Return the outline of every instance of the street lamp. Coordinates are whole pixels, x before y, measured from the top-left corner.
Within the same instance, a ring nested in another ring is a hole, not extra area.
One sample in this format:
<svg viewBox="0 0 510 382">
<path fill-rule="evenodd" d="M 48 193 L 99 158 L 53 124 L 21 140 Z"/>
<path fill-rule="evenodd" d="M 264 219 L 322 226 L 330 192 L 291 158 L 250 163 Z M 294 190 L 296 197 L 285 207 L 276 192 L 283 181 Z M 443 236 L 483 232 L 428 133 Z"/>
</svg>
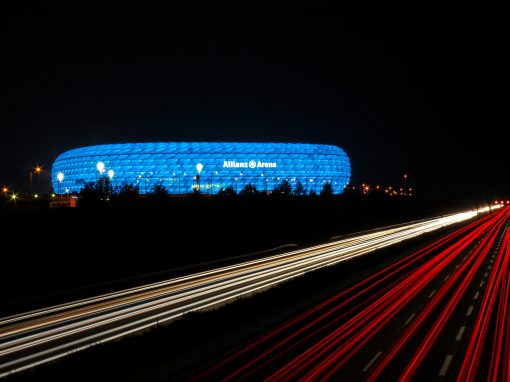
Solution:
<svg viewBox="0 0 510 382">
<path fill-rule="evenodd" d="M 115 174 L 113 169 L 111 169 L 108 171 L 108 175 L 111 181 L 113 179 L 114 175 Z"/>
<path fill-rule="evenodd" d="M 98 163 L 97 161 L 96 168 L 98 172 L 99 172 L 100 176 L 104 173 L 105 169 L 105 164 L 103 162 L 99 161 Z M 96 175 L 96 182 L 97 180 L 97 173 Z"/>
<path fill-rule="evenodd" d="M 408 189 L 407 188 L 407 181 L 408 175 L 406 174 L 403 175 L 404 179 L 404 190 Z"/>
<path fill-rule="evenodd" d="M 199 194 L 200 192 L 200 176 L 202 169 L 203 171 L 204 165 L 200 163 L 199 162 L 196 166 L 197 173 L 198 173 L 196 177 L 198 189 Z"/>
<path fill-rule="evenodd" d="M 61 184 L 64 178 L 64 174 L 63 172 L 59 172 L 57 175 L 57 180 L 59 181 L 58 188 L 58 205 L 60 206 L 61 201 L 60 190 Z"/>
<path fill-rule="evenodd" d="M 31 168 L 29 172 L 29 193 L 32 194 L 33 192 L 33 172 L 35 172 L 37 174 L 41 174 L 43 171 L 42 167 L 38 165 L 36 165 L 33 169 Z"/>
</svg>

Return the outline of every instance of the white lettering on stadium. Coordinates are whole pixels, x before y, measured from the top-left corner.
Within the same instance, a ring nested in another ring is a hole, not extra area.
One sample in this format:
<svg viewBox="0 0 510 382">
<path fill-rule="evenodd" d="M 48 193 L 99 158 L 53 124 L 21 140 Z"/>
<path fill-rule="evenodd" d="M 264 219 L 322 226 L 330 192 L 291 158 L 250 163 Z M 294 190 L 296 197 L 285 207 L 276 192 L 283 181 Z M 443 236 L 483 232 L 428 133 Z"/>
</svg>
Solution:
<svg viewBox="0 0 510 382">
<path fill-rule="evenodd" d="M 274 162 L 268 162 L 256 161 L 252 160 L 248 162 L 239 162 L 231 160 L 225 160 L 223 164 L 223 168 L 276 168 L 278 163 Z"/>
</svg>

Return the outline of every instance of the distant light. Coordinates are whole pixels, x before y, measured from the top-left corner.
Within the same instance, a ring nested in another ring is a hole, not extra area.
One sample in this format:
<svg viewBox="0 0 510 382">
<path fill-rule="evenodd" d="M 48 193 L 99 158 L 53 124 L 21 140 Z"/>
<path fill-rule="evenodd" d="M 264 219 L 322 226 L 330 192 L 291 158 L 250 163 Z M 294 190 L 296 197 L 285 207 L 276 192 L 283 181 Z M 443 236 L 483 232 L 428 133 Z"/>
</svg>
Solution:
<svg viewBox="0 0 510 382">
<path fill-rule="evenodd" d="M 113 169 L 111 169 L 108 171 L 108 175 L 110 179 L 113 179 L 114 175 L 115 174 Z"/>
<path fill-rule="evenodd" d="M 15 201 L 17 198 L 17 196 L 14 192 L 11 196 L 11 199 Z"/>
<path fill-rule="evenodd" d="M 43 170 L 42 169 L 40 166 L 36 166 L 35 168 L 35 172 L 38 173 L 39 173 Z"/>
<path fill-rule="evenodd" d="M 51 197 L 54 198 L 55 196 L 54 192 L 52 195 L 51 193 Z"/>
<path fill-rule="evenodd" d="M 69 188 L 66 187 L 65 192 L 65 193 L 69 193 Z"/>
<path fill-rule="evenodd" d="M 204 165 L 200 163 L 199 163 L 196 165 L 196 169 L 199 175 L 200 175 L 200 174 L 204 167 Z"/>
<path fill-rule="evenodd" d="M 105 164 L 103 162 L 99 161 L 96 166 L 97 170 L 102 174 L 105 170 Z"/>
<path fill-rule="evenodd" d="M 8 187 L 3 187 L 2 191 L 5 193 L 7 193 L 9 191 Z"/>
<path fill-rule="evenodd" d="M 59 172 L 57 175 L 57 178 L 59 182 L 62 182 L 64 178 L 64 174 L 63 172 Z"/>
<path fill-rule="evenodd" d="M 38 194 L 34 194 L 34 197 L 37 198 L 38 198 Z"/>
</svg>

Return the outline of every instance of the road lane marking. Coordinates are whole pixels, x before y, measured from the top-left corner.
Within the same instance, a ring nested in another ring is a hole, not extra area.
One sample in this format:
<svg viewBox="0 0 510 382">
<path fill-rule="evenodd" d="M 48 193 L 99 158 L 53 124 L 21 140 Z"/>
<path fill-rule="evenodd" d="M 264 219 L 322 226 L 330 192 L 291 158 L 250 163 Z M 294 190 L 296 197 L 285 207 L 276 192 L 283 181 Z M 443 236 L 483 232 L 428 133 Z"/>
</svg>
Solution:
<svg viewBox="0 0 510 382">
<path fill-rule="evenodd" d="M 488 272 L 487 271 L 484 275 L 484 279 L 485 278 L 488 276 Z"/>
<path fill-rule="evenodd" d="M 448 274 L 444 279 L 444 281 L 447 281 L 450 275 Z"/>
<path fill-rule="evenodd" d="M 466 316 L 470 316 L 474 308 L 473 306 L 469 306 L 469 307 L 466 313 Z"/>
<path fill-rule="evenodd" d="M 415 314 L 414 312 L 408 319 L 405 323 L 404 325 L 408 325 L 410 321 L 414 318 Z"/>
<path fill-rule="evenodd" d="M 465 326 L 461 326 L 457 335 L 455 339 L 456 341 L 460 341 L 462 337 L 465 330 Z"/>
<path fill-rule="evenodd" d="M 458 268 L 460 264 L 457 264 L 455 268 L 456 270 Z"/>
<path fill-rule="evenodd" d="M 382 353 L 380 350 L 372 359 L 363 369 L 362 371 L 365 372 L 371 367 Z"/>
<path fill-rule="evenodd" d="M 453 355 L 447 355 L 440 370 L 439 375 L 441 376 L 445 376 L 449 367 L 450 364 L 453 358 Z"/>
<path fill-rule="evenodd" d="M 478 300 L 479 294 L 478 290 L 474 296 L 475 301 L 477 298 Z"/>
<path fill-rule="evenodd" d="M 479 285 L 479 287 L 482 287 L 484 283 L 484 281 L 482 281 Z"/>
<path fill-rule="evenodd" d="M 436 290 L 433 290 L 429 295 L 428 297 L 431 298 L 436 292 Z"/>
<path fill-rule="evenodd" d="M 492 266 L 490 265 L 488 268 L 488 270 L 490 270 Z"/>
</svg>

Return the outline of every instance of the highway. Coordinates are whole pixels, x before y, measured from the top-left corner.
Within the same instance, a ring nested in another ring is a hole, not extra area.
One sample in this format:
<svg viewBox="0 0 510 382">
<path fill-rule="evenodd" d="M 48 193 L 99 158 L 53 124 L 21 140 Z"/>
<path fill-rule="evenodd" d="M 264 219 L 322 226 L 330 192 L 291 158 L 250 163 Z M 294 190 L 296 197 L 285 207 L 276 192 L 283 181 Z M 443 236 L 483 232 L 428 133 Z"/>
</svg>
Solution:
<svg viewBox="0 0 510 382">
<path fill-rule="evenodd" d="M 390 380 L 407 381 L 455 380 L 460 381 L 508 381 L 510 377 L 510 311 L 509 307 L 510 241 L 510 207 L 505 207 L 448 234 L 384 268 L 316 306 L 308 309 L 214 361 L 191 374 L 189 380 L 211 380 L 322 381 L 331 380 L 364 381 Z"/>
<path fill-rule="evenodd" d="M 370 232 L 320 245 L 210 270 L 151 284 L 81 300 L 0 319 L 0 377 L 21 371 L 106 341 L 112 340 L 177 318 L 188 312 L 205 309 L 222 304 L 237 297 L 260 291 L 310 271 L 335 264 L 452 224 L 473 219 L 482 212 L 484 217 L 475 220 L 473 224 L 491 219 L 498 213 L 485 214 L 490 208 L 484 208 L 411 223 Z M 412 281 L 405 289 L 417 288 Z"/>
</svg>

